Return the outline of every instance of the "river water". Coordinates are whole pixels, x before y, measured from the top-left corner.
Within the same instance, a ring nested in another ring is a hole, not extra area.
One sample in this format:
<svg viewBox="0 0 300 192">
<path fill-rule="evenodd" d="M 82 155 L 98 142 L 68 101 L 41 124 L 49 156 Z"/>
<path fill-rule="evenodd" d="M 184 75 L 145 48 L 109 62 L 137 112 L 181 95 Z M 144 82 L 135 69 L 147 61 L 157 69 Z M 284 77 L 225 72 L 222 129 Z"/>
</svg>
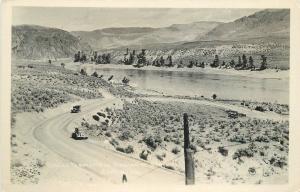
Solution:
<svg viewBox="0 0 300 192">
<path fill-rule="evenodd" d="M 147 89 L 158 91 L 170 95 L 204 96 L 207 97 L 211 97 L 215 93 L 219 99 L 228 99 L 249 100 L 256 101 L 275 102 L 283 104 L 288 104 L 289 100 L 289 83 L 288 79 L 281 79 L 275 78 L 269 79 L 245 77 L 245 76 L 213 74 L 209 73 L 177 71 L 140 70 L 135 69 L 96 68 L 97 74 L 103 74 L 105 79 L 114 74 L 114 79 L 120 80 L 125 76 L 130 79 L 130 84 L 136 85 L 138 88 Z"/>
</svg>

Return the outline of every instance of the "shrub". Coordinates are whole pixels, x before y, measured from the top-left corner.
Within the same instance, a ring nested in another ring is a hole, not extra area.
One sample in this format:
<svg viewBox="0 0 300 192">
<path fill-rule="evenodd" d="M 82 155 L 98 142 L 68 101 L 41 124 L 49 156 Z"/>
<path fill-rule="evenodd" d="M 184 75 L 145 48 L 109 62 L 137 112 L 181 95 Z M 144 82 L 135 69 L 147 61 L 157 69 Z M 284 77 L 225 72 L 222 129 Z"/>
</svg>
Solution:
<svg viewBox="0 0 300 192">
<path fill-rule="evenodd" d="M 248 170 L 248 173 L 252 175 L 255 175 L 256 173 L 256 169 L 254 167 L 250 167 Z"/>
<path fill-rule="evenodd" d="M 172 153 L 177 154 L 181 151 L 180 150 L 176 145 L 176 147 L 172 149 Z"/>
<path fill-rule="evenodd" d="M 129 153 L 133 153 L 134 151 L 133 147 L 130 145 L 126 148 L 118 147 L 116 147 L 116 150 L 121 152 L 129 154 Z"/>
<path fill-rule="evenodd" d="M 36 164 L 39 168 L 41 168 L 45 166 L 45 162 L 39 159 L 37 159 Z"/>
<path fill-rule="evenodd" d="M 214 100 L 218 97 L 217 96 L 216 94 L 213 94 L 212 97 Z"/>
<path fill-rule="evenodd" d="M 228 150 L 223 147 L 218 147 L 218 152 L 222 154 L 224 156 L 228 156 Z"/>
<path fill-rule="evenodd" d="M 124 141 L 125 140 L 130 140 L 128 139 L 133 138 L 133 136 L 130 131 L 126 131 L 122 132 L 122 133 L 119 137 L 120 140 Z"/>
<path fill-rule="evenodd" d="M 143 140 L 147 146 L 153 149 L 156 149 L 158 145 L 162 142 L 161 138 L 158 136 L 155 137 L 151 135 L 151 136 L 146 137 L 145 136 Z"/>
<path fill-rule="evenodd" d="M 110 132 L 106 132 L 105 135 L 105 136 L 110 137 L 112 136 Z"/>
<path fill-rule="evenodd" d="M 242 143 L 246 143 L 246 141 L 244 137 L 245 136 L 236 135 L 235 136 L 229 139 L 229 141 L 234 142 Z"/>
<path fill-rule="evenodd" d="M 261 106 L 257 106 L 256 105 L 255 110 L 262 112 L 267 111 Z"/>
<path fill-rule="evenodd" d="M 92 116 L 94 120 L 99 121 L 100 120 L 99 116 L 95 115 Z"/>
<path fill-rule="evenodd" d="M 192 144 L 190 144 L 190 149 L 194 151 L 195 154 L 198 150 L 196 145 Z"/>
<path fill-rule="evenodd" d="M 106 114 L 101 112 L 97 112 L 97 115 L 101 117 L 106 118 Z"/>
<path fill-rule="evenodd" d="M 22 167 L 24 165 L 19 161 L 14 162 L 12 163 L 12 167 Z"/>
<path fill-rule="evenodd" d="M 281 157 L 275 156 L 277 157 L 273 157 L 269 160 L 270 164 L 276 167 L 278 167 L 282 168 L 287 165 L 287 161 L 285 157 Z"/>
<path fill-rule="evenodd" d="M 140 158 L 144 160 L 147 160 L 148 159 L 148 155 L 149 153 L 147 151 L 143 150 L 139 155 Z"/>
<path fill-rule="evenodd" d="M 170 135 L 166 135 L 164 138 L 164 141 L 169 142 L 171 141 L 171 136 Z"/>
<path fill-rule="evenodd" d="M 253 151 L 247 148 L 243 148 L 245 149 L 238 149 L 233 155 L 233 159 L 238 159 L 236 158 L 240 159 L 241 157 L 245 157 L 243 156 L 250 158 L 248 157 L 253 157 L 254 155 Z"/>
<path fill-rule="evenodd" d="M 269 138 L 265 136 L 257 136 L 255 139 L 255 141 L 261 142 L 265 142 L 268 143 L 269 142 Z"/>
<path fill-rule="evenodd" d="M 95 72 L 91 74 L 91 76 L 96 77 L 98 77 L 98 74 L 95 70 Z"/>
<path fill-rule="evenodd" d="M 84 69 L 81 69 L 80 72 L 81 75 L 85 75 L 86 77 L 87 73 Z"/>
<path fill-rule="evenodd" d="M 129 145 L 126 149 L 125 147 L 125 153 L 133 153 L 134 151 L 133 146 Z"/>
<path fill-rule="evenodd" d="M 158 153 L 156 156 L 158 160 L 163 161 L 163 160 L 166 156 L 166 154 L 164 152 L 162 155 L 158 155 Z"/>
<path fill-rule="evenodd" d="M 110 140 L 110 144 L 114 146 L 115 147 L 119 145 L 119 142 L 113 138 L 113 139 Z"/>
<path fill-rule="evenodd" d="M 125 153 L 125 149 L 121 147 L 116 147 L 116 150 L 121 152 Z"/>
<path fill-rule="evenodd" d="M 168 165 L 163 164 L 165 165 L 163 165 L 161 166 L 167 169 L 174 170 L 176 169 L 172 166 Z"/>
</svg>

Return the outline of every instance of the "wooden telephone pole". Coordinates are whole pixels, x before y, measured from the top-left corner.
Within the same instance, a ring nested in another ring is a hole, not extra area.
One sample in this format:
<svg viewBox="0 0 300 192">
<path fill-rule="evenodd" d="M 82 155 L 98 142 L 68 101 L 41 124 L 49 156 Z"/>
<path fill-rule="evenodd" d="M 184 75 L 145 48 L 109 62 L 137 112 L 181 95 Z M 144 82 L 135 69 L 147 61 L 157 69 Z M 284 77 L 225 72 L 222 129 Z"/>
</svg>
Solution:
<svg viewBox="0 0 300 192">
<path fill-rule="evenodd" d="M 188 118 L 188 116 L 185 112 L 183 117 L 184 121 L 184 148 L 185 166 L 185 184 L 188 185 L 193 185 L 195 182 L 194 165 L 193 150 L 190 149 L 189 131 Z"/>
</svg>

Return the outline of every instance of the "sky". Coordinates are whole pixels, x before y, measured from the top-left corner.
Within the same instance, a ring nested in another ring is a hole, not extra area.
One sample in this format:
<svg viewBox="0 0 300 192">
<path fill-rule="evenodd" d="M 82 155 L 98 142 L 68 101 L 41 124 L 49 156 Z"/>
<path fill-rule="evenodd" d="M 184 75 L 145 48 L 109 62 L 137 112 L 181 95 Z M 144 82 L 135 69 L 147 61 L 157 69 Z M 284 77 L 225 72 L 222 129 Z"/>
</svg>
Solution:
<svg viewBox="0 0 300 192">
<path fill-rule="evenodd" d="M 187 8 L 181 9 L 169 8 L 85 8 L 47 7 L 14 7 L 12 21 L 13 25 L 30 24 L 52 27 L 63 29 L 69 31 L 88 31 L 105 28 L 114 27 L 165 27 L 174 24 L 182 24 L 200 21 L 210 21 L 229 22 L 244 16 L 249 16 L 260 9 L 207 9 L 199 8 L 195 9 Z"/>
</svg>

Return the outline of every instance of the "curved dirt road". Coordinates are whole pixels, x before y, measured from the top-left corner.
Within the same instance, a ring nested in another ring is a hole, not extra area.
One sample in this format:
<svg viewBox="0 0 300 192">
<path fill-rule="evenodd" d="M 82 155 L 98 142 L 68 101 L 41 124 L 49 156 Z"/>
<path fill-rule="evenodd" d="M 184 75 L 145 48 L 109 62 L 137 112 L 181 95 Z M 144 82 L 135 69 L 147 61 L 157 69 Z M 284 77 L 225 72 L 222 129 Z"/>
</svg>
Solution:
<svg viewBox="0 0 300 192">
<path fill-rule="evenodd" d="M 76 119 L 80 118 L 99 107 L 104 107 L 115 100 L 111 99 L 104 99 L 97 103 L 86 105 L 82 105 L 82 113 L 74 114 L 68 112 L 57 115 L 45 121 L 33 128 L 32 133 L 34 137 L 38 142 L 43 144 L 47 148 L 68 162 L 70 162 L 70 171 L 74 165 L 75 166 L 89 172 L 108 184 L 121 184 L 122 173 L 126 173 L 129 184 L 145 184 L 149 185 L 154 184 L 184 184 L 184 176 L 176 173 L 144 162 L 101 147 L 98 143 L 90 139 L 86 140 L 74 140 L 70 137 L 72 129 L 73 131 L 72 122 Z"/>
</svg>

